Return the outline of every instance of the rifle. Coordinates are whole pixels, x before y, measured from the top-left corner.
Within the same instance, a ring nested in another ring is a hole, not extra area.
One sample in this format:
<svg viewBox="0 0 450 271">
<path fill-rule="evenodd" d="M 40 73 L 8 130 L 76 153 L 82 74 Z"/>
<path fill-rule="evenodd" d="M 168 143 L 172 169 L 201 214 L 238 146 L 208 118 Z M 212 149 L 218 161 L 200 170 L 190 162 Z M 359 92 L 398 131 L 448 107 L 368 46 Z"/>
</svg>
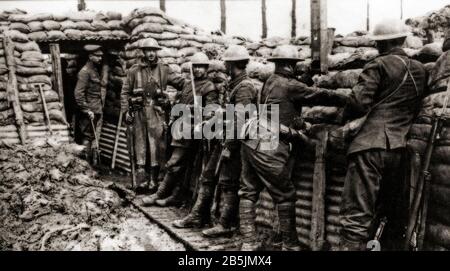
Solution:
<svg viewBox="0 0 450 271">
<path fill-rule="evenodd" d="M 413 251 L 422 250 L 425 232 L 428 206 L 428 201 L 430 190 L 431 175 L 429 171 L 431 157 L 433 153 L 436 140 L 439 138 L 445 119 L 444 114 L 447 108 L 450 94 L 450 79 L 448 82 L 446 94 L 441 111 L 433 119 L 431 130 L 428 138 L 420 173 L 417 183 L 417 189 L 414 193 L 411 210 L 406 233 L 406 238 L 404 247 L 406 251 L 411 248 Z"/>
<path fill-rule="evenodd" d="M 385 217 L 384 216 L 381 220 L 376 232 L 375 235 L 374 239 L 369 241 L 367 244 L 366 248 L 370 250 L 371 251 L 380 251 L 381 249 L 381 247 L 380 240 L 386 224 L 387 224 L 387 218 Z"/>
<path fill-rule="evenodd" d="M 96 145 L 94 153 L 95 155 L 95 157 L 93 157 L 93 165 L 96 166 L 101 164 L 100 155 L 99 139 L 97 133 L 96 128 L 92 119 L 90 119 L 91 127 L 92 127 L 95 140 Z"/>
<path fill-rule="evenodd" d="M 131 112 L 133 120 L 131 123 L 127 123 L 127 145 L 128 149 L 131 168 L 131 188 L 133 189 L 137 188 L 136 181 L 136 164 L 135 159 L 134 138 L 134 113 L 132 110 Z"/>
<path fill-rule="evenodd" d="M 133 96 L 129 97 L 128 101 L 129 107 L 129 111 L 132 118 L 132 122 L 127 122 L 127 144 L 130 162 L 131 168 L 131 179 L 132 183 L 131 184 L 133 189 L 137 188 L 136 181 L 136 170 L 135 151 L 134 134 L 135 134 L 134 130 L 135 112 L 143 108 L 143 88 L 137 88 L 133 90 Z"/>
</svg>

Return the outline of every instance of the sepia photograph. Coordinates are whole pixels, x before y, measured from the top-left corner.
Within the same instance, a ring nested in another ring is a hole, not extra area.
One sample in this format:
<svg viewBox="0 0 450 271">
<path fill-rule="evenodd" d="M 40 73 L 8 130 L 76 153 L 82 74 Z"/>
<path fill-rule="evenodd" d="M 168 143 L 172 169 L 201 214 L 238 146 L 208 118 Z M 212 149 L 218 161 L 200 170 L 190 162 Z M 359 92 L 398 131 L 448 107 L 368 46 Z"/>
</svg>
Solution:
<svg viewBox="0 0 450 271">
<path fill-rule="evenodd" d="M 221 270 L 219 266 L 271 268 L 283 258 L 272 258 L 267 252 L 317 251 L 326 252 L 355 251 L 450 251 L 450 109 L 450 0 L 21 0 L 0 0 L 0 252 L 23 251 L 166 251 L 181 253 L 172 259 L 174 266 Z M 229 254 L 224 258 L 187 254 L 194 251 L 204 252 L 255 251 L 265 254 Z"/>
</svg>

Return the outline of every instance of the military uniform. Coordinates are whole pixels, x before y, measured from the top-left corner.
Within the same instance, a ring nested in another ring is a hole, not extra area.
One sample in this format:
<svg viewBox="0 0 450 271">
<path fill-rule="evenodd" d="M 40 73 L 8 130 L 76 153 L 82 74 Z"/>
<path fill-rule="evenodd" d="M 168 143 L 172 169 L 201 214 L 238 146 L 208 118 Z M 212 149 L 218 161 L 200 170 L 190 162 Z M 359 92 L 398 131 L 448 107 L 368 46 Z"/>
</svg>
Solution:
<svg viewBox="0 0 450 271">
<path fill-rule="evenodd" d="M 365 248 L 365 244 L 370 238 L 373 229 L 376 216 L 383 212 L 388 215 L 389 224 L 399 226 L 394 238 L 401 238 L 407 206 L 406 189 L 403 180 L 402 172 L 406 143 L 406 136 L 413 120 L 418 112 L 421 100 L 424 94 L 427 80 L 427 74 L 422 64 L 409 58 L 401 48 L 394 48 L 389 52 L 381 55 L 365 66 L 358 83 L 353 90 L 351 97 L 344 113 L 345 116 L 360 117 L 371 111 L 362 127 L 351 143 L 348 150 L 348 167 L 341 206 L 342 241 L 343 245 L 342 249 L 360 250 Z M 405 73 L 409 73 L 404 81 Z M 386 96 L 387 100 L 383 101 Z"/>
<path fill-rule="evenodd" d="M 82 137 L 82 144 L 87 146 L 88 150 L 87 150 L 89 154 L 91 143 L 94 139 L 94 135 L 90 119 L 89 120 L 88 112 L 90 111 L 94 113 L 94 127 L 97 127 L 97 122 L 101 119 L 103 112 L 103 108 L 105 93 L 102 93 L 102 86 L 106 85 L 101 79 L 98 68 L 89 60 L 78 73 L 78 80 L 74 92 L 75 100 L 80 111 L 81 112 L 79 122 L 80 130 Z"/>
<path fill-rule="evenodd" d="M 157 90 L 165 90 L 168 84 L 180 91 L 184 86 L 186 79 L 172 72 L 168 65 L 160 63 L 152 66 L 144 62 L 131 66 L 123 85 L 121 95 L 121 111 L 126 113 L 129 109 L 129 97 L 133 95 L 132 93 L 134 89 L 144 88 L 144 107 L 135 113 L 134 120 L 135 131 L 134 135 L 136 164 L 139 166 L 159 167 L 165 164 L 167 143 L 165 139 L 166 128 L 165 103 L 160 101 L 165 99 Z"/>
<path fill-rule="evenodd" d="M 189 164 L 194 160 L 202 140 L 180 138 L 182 139 L 172 139 L 173 152 L 166 164 L 166 175 L 157 192 L 148 199 L 144 199 L 144 204 L 150 205 L 156 203 L 163 206 L 170 204 L 178 199 L 185 171 Z M 202 107 L 212 104 L 217 104 L 218 98 L 218 94 L 212 82 L 208 79 L 202 79 L 200 80 L 194 80 L 197 95 L 202 96 Z M 191 81 L 186 79 L 183 84 L 183 88 L 180 95 L 179 104 L 192 105 L 194 104 L 194 99 Z"/>
<path fill-rule="evenodd" d="M 283 249 L 298 249 L 299 244 L 295 226 L 295 205 L 296 197 L 295 188 L 290 178 L 292 161 L 291 144 L 282 136 L 276 148 L 269 150 L 261 148 L 262 143 L 270 143 L 262 139 L 251 139 L 243 142 L 241 154 L 242 158 L 241 187 L 239 191 L 240 201 L 240 209 L 241 231 L 248 240 L 244 245 L 250 249 L 254 249 L 255 241 L 255 204 L 259 198 L 260 193 L 265 187 L 277 206 L 281 233 L 283 237 Z M 345 98 L 337 96 L 330 91 L 313 87 L 309 87 L 295 79 L 295 73 L 280 69 L 276 69 L 274 74 L 268 78 L 260 94 L 259 103 L 270 106 L 275 104 L 279 105 L 279 123 L 291 128 L 301 113 L 301 105 L 337 105 L 345 103 Z M 268 118 L 272 115 L 269 109 Z"/>
<path fill-rule="evenodd" d="M 174 226 L 179 227 L 183 227 L 200 226 L 209 222 L 209 214 L 214 194 L 214 189 L 217 184 L 217 178 L 215 175 L 216 168 L 221 156 L 222 149 L 225 148 L 230 151 L 230 156 L 222 160 L 222 164 L 219 173 L 218 183 L 223 194 L 222 207 L 220 213 L 219 224 L 225 230 L 214 230 L 212 229 L 203 231 L 204 234 L 211 237 L 222 234 L 227 229 L 231 230 L 237 224 L 238 198 L 237 192 L 239 188 L 239 183 L 241 168 L 240 145 L 240 141 L 236 139 L 226 139 L 222 145 L 217 144 L 200 178 L 201 184 L 196 202 L 189 215 L 182 220 L 174 222 Z M 244 106 L 256 102 L 256 90 L 245 71 L 229 82 L 228 87 L 227 104 L 231 104 L 235 105 L 240 104 Z"/>
</svg>

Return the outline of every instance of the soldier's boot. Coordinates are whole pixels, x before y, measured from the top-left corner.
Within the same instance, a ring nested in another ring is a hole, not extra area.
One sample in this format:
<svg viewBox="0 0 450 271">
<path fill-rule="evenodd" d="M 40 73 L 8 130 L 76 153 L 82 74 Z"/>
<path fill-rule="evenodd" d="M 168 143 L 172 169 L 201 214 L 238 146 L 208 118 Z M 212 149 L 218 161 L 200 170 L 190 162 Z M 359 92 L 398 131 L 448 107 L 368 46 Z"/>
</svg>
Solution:
<svg viewBox="0 0 450 271">
<path fill-rule="evenodd" d="M 85 148 L 85 158 L 88 163 L 92 164 L 92 152 L 91 141 L 87 139 L 83 139 L 82 144 Z"/>
<path fill-rule="evenodd" d="M 199 228 L 204 226 L 209 223 L 210 219 L 210 209 L 213 198 L 213 188 L 209 185 L 201 185 L 199 189 L 197 198 L 192 209 L 188 215 L 182 219 L 173 222 L 173 226 L 177 228 Z"/>
<path fill-rule="evenodd" d="M 239 209 L 239 200 L 238 196 L 237 191 L 229 190 L 225 190 L 223 196 L 223 203 L 220 214 L 221 214 L 218 224 L 212 228 L 202 231 L 203 235 L 213 238 L 221 236 L 231 236 L 236 230 L 237 218 L 238 214 L 237 213 Z"/>
<path fill-rule="evenodd" d="M 256 227 L 255 223 L 256 215 L 255 206 L 254 202 L 245 199 L 241 199 L 239 206 L 240 228 L 240 232 L 243 237 L 243 243 L 240 251 L 254 251 L 258 250 Z"/>
<path fill-rule="evenodd" d="M 339 247 L 339 251 L 363 251 L 367 250 L 365 242 L 351 241 L 344 237 L 341 237 Z"/>
<path fill-rule="evenodd" d="M 159 167 L 152 167 L 150 170 L 150 177 L 148 181 L 147 187 L 150 193 L 154 193 L 157 191 L 158 187 L 158 183 Z"/>
<path fill-rule="evenodd" d="M 289 202 L 287 203 L 283 203 L 277 205 L 279 220 L 279 224 L 280 230 L 282 237 L 282 251 L 299 251 L 301 248 L 296 229 L 295 206 L 295 202 Z"/>
<path fill-rule="evenodd" d="M 136 178 L 137 184 L 136 193 L 141 194 L 145 193 L 147 192 L 147 188 L 146 181 L 147 176 L 144 165 L 138 165 L 136 171 Z"/>
<path fill-rule="evenodd" d="M 170 193 L 177 181 L 176 174 L 172 172 L 167 172 L 167 173 L 164 178 L 164 179 L 159 186 L 156 192 L 147 197 L 143 198 L 141 204 L 144 206 L 151 206 L 155 205 L 157 200 L 165 198 L 170 195 Z"/>
<path fill-rule="evenodd" d="M 167 197 L 162 197 L 155 200 L 155 204 L 161 207 L 177 206 L 181 206 L 182 205 L 181 192 L 181 187 L 180 185 L 176 185 L 171 194 Z"/>
</svg>

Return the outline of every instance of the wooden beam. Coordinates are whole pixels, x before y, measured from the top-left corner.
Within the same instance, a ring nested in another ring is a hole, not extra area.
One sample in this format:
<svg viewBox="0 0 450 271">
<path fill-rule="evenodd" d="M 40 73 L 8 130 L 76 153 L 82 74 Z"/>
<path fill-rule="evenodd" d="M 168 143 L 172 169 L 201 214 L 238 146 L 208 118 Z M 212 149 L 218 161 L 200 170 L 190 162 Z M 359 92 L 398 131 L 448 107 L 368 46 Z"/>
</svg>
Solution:
<svg viewBox="0 0 450 271">
<path fill-rule="evenodd" d="M 266 11 L 267 9 L 266 4 L 266 0 L 261 0 L 261 6 L 262 24 L 262 36 L 260 37 L 264 38 L 262 39 L 267 38 L 268 31 L 267 28 L 267 16 Z"/>
<path fill-rule="evenodd" d="M 225 35 L 226 31 L 226 1 L 224 0 L 220 0 L 220 4 L 221 20 L 221 30 Z"/>
<path fill-rule="evenodd" d="M 65 119 L 66 115 L 64 101 L 64 93 L 63 88 L 62 73 L 62 69 L 59 44 L 55 43 L 51 43 L 49 46 L 52 62 L 53 81 L 53 85 L 59 96 L 59 99 L 62 106 L 62 112 Z"/>
<path fill-rule="evenodd" d="M 78 11 L 81 11 L 86 10 L 86 5 L 85 0 L 78 0 L 78 6 L 77 4 Z"/>
<path fill-rule="evenodd" d="M 296 13 L 296 0 L 292 0 L 291 18 L 291 37 L 294 38 L 296 37 L 296 26 L 297 22 Z"/>
<path fill-rule="evenodd" d="M 315 161 L 313 177 L 313 186 L 312 209 L 310 238 L 311 244 L 311 249 L 314 251 L 318 251 L 323 250 L 325 239 L 325 228 L 326 230 L 325 208 L 326 180 L 327 173 L 326 168 L 326 159 L 328 136 L 328 132 L 326 131 L 321 133 L 319 137 L 320 138 L 316 145 L 315 152 L 316 157 Z"/>
<path fill-rule="evenodd" d="M 166 12 L 166 1 L 165 0 L 161 0 L 159 1 L 160 7 L 160 9 L 164 12 Z"/>
<path fill-rule="evenodd" d="M 8 99 L 8 103 L 12 105 L 14 111 L 16 123 L 21 143 L 24 144 L 26 143 L 27 135 L 27 129 L 25 123 L 24 124 L 23 112 L 20 104 L 18 87 L 17 85 L 16 68 L 14 54 L 14 44 L 8 36 L 3 36 L 3 44 L 5 56 L 6 64 L 9 70 L 7 88 Z"/>
<path fill-rule="evenodd" d="M 327 0 L 311 0 L 311 38 L 312 60 L 312 69 L 324 73 L 328 73 L 328 46 L 327 11 Z"/>
</svg>

